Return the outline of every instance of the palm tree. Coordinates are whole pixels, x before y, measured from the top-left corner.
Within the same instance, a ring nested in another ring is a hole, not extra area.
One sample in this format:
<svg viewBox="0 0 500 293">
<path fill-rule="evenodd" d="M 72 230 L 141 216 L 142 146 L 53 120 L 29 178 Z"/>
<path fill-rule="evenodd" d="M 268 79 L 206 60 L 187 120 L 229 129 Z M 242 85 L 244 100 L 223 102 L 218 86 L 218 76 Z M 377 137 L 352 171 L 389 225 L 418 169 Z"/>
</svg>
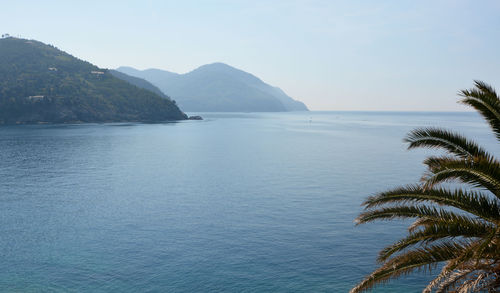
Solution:
<svg viewBox="0 0 500 293">
<path fill-rule="evenodd" d="M 417 270 L 432 271 L 443 265 L 440 273 L 424 288 L 422 292 L 497 292 L 500 287 L 500 161 L 471 140 L 454 132 L 437 128 L 427 128 L 411 131 L 405 139 L 411 149 L 420 147 L 445 150 L 446 155 L 429 157 L 424 162 L 428 169 L 421 183 L 401 187 L 371 196 L 363 203 L 365 210 L 356 220 L 357 225 L 377 220 L 416 219 L 409 228 L 407 236 L 379 252 L 378 261 L 381 265 L 350 291 L 351 293 L 367 291 L 377 285 Z M 491 86 L 479 81 L 475 81 L 475 88 L 461 91 L 462 103 L 472 107 L 484 117 L 491 127 L 496 137 L 500 142 L 500 99 Z M 440 183 L 457 182 L 463 185 L 459 188 L 446 187 Z"/>
</svg>

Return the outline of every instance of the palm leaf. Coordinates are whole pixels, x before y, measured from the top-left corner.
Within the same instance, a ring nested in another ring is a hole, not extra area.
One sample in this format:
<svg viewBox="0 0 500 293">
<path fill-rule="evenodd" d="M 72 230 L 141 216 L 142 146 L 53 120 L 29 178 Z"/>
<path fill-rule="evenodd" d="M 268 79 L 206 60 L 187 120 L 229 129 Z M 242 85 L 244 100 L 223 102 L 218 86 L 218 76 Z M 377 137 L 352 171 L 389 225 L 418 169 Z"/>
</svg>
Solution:
<svg viewBox="0 0 500 293">
<path fill-rule="evenodd" d="M 495 230 L 495 226 L 478 220 L 459 216 L 460 220 L 449 221 L 436 221 L 431 225 L 427 226 L 421 230 L 415 231 L 408 236 L 385 248 L 379 253 L 378 261 L 383 262 L 393 255 L 411 246 L 424 243 L 425 244 L 436 241 L 442 241 L 447 239 L 461 237 L 476 238 L 480 238 L 490 234 Z"/>
<path fill-rule="evenodd" d="M 441 149 L 447 152 L 448 156 L 429 157 L 424 162 L 428 168 L 428 172 L 422 179 L 423 185 L 412 185 L 401 187 L 371 196 L 363 203 L 365 210 L 356 219 L 357 224 L 368 223 L 376 220 L 415 219 L 414 223 L 409 227 L 407 236 L 382 250 L 379 254 L 380 267 L 359 283 L 351 292 L 361 292 L 415 270 L 432 269 L 441 263 L 445 264 L 438 276 L 427 285 L 423 292 L 430 292 L 434 289 L 438 292 L 497 292 L 500 286 L 500 162 L 474 142 L 454 132 L 437 128 L 424 128 L 412 131 L 404 140 L 409 143 L 409 149 L 421 147 Z M 480 81 L 475 81 L 475 89 L 461 91 L 463 98 L 461 102 L 475 108 L 489 123 L 496 137 L 500 140 L 500 100 L 492 87 Z M 457 181 L 467 187 L 452 190 L 442 187 L 441 183 Z"/>
<path fill-rule="evenodd" d="M 500 218 L 500 207 L 496 198 L 492 198 L 479 192 L 468 191 L 459 189 L 453 191 L 442 188 L 434 188 L 426 189 L 419 185 L 409 185 L 404 187 L 400 187 L 392 190 L 380 193 L 374 196 L 370 196 L 363 204 L 367 209 L 389 204 L 422 203 L 431 203 L 440 205 L 444 205 L 460 209 L 467 212 L 482 218 L 496 223 Z"/>
<path fill-rule="evenodd" d="M 460 159 L 456 159 L 448 157 L 429 157 L 424 162 L 428 167 L 430 173 L 422 178 L 426 187 L 431 187 L 437 184 L 448 181 L 459 180 L 460 182 L 468 184 L 478 188 L 483 188 L 488 190 L 500 198 L 500 164 L 495 159 L 482 157 L 470 162 Z"/>
<path fill-rule="evenodd" d="M 365 291 L 374 287 L 376 284 L 386 282 L 391 279 L 396 278 L 402 275 L 410 273 L 417 269 L 433 269 L 438 263 L 452 259 L 460 255 L 463 250 L 467 248 L 466 244 L 454 243 L 444 243 L 446 244 L 431 245 L 424 248 L 416 249 L 397 256 L 391 259 L 367 277 L 349 292 L 351 293 L 356 293 Z"/>
<path fill-rule="evenodd" d="M 438 148 L 443 149 L 452 154 L 464 159 L 470 159 L 476 157 L 491 157 L 488 153 L 474 142 L 469 140 L 463 136 L 449 131 L 437 128 L 425 128 L 412 131 L 408 135 L 403 141 L 410 143 L 408 147 L 410 149 L 422 147 L 431 148 Z"/>
<path fill-rule="evenodd" d="M 485 119 L 489 123 L 495 134 L 498 140 L 500 137 L 500 101 L 494 89 L 490 86 L 483 82 L 475 80 L 475 89 L 465 90 L 461 91 L 460 95 L 464 97 L 460 102 L 467 105 L 471 106 L 479 112 Z"/>
</svg>

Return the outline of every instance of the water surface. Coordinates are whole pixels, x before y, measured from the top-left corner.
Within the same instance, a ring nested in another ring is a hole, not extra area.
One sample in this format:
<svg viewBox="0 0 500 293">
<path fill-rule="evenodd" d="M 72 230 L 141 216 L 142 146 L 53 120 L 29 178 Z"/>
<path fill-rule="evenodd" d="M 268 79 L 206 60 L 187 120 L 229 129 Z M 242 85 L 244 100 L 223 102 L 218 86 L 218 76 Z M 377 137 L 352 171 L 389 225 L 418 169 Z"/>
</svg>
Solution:
<svg viewBox="0 0 500 293">
<path fill-rule="evenodd" d="M 496 148 L 495 142 L 486 125 L 474 113 L 409 113 L 312 112 L 308 113 L 224 114 L 202 114 L 206 120 L 163 124 L 109 124 L 2 126 L 0 132 L 0 291 L 47 292 L 345 292 L 374 268 L 377 251 L 404 234 L 407 222 L 383 222 L 355 227 L 353 220 L 361 210 L 360 204 L 368 195 L 402 184 L 417 182 L 424 170 L 421 160 L 430 152 L 421 150 L 406 151 L 402 139 L 408 131 L 418 126 L 433 125 L 454 128 L 482 142 L 489 150 Z M 382 288 L 378 292 L 420 292 L 429 276 L 409 276 Z"/>
</svg>

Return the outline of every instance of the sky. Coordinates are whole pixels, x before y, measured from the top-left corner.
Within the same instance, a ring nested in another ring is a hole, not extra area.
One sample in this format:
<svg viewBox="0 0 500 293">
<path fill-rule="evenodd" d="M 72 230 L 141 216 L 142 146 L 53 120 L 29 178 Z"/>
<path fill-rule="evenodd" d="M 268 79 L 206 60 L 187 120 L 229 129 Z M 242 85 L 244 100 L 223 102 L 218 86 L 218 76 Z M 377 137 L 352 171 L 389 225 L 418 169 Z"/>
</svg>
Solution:
<svg viewBox="0 0 500 293">
<path fill-rule="evenodd" d="M 256 75 L 267 83 L 281 88 L 290 96 L 306 103 L 311 110 L 412 111 L 465 111 L 466 107 L 457 103 L 459 90 L 471 87 L 475 78 L 500 88 L 500 1 L 424 1 L 397 0 L 391 1 L 316 1 L 282 0 L 264 1 L 257 0 L 141 1 L 31 1 L 2 1 L 0 12 L 0 32 L 51 44 L 77 57 L 104 68 L 130 66 L 140 69 L 157 68 L 180 73 L 188 72 L 204 64 L 222 62 Z"/>
</svg>

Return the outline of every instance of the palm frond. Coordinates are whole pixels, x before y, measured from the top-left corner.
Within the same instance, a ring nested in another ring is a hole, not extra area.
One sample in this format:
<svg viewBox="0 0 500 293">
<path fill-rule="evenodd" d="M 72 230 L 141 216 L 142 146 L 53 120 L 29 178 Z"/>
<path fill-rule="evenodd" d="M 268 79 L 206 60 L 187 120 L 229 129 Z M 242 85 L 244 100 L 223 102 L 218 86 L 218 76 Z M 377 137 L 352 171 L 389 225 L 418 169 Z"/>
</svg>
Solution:
<svg viewBox="0 0 500 293">
<path fill-rule="evenodd" d="M 466 219 L 472 219 L 466 216 L 455 213 L 455 212 L 444 209 L 423 205 L 395 205 L 397 206 L 384 207 L 376 209 L 371 209 L 361 213 L 355 220 L 355 224 L 362 224 L 379 220 L 407 219 L 408 218 L 423 218 L 437 221 L 450 222 L 455 222 L 466 221 Z"/>
<path fill-rule="evenodd" d="M 426 247 L 413 250 L 397 256 L 385 263 L 366 278 L 350 291 L 350 293 L 354 293 L 363 292 L 372 288 L 377 284 L 386 282 L 391 279 L 396 278 L 402 275 L 410 273 L 417 269 L 433 269 L 438 263 L 452 259 L 460 255 L 461 253 L 466 247 L 465 245 L 458 243 L 444 243 L 446 244 L 431 245 Z"/>
<path fill-rule="evenodd" d="M 383 262 L 393 255 L 411 246 L 419 244 L 427 244 L 434 241 L 442 241 L 447 239 L 451 239 L 459 237 L 474 238 L 480 238 L 490 234 L 495 231 L 496 227 L 494 225 L 485 223 L 481 221 L 458 215 L 454 215 L 455 220 L 450 219 L 436 220 L 433 224 L 425 226 L 422 230 L 415 231 L 406 237 L 383 249 L 379 254 L 378 262 Z"/>
<path fill-rule="evenodd" d="M 446 157 L 429 157 L 424 162 L 428 167 L 430 173 L 422 178 L 426 187 L 431 187 L 439 183 L 457 180 L 470 185 L 474 187 L 487 189 L 498 197 L 500 198 L 500 163 L 494 159 L 490 158 L 479 158 L 476 160 L 469 162 L 461 159 L 457 159 L 444 156 Z"/>
<path fill-rule="evenodd" d="M 438 148 L 443 149 L 452 154 L 464 159 L 471 159 L 477 157 L 491 157 L 488 153 L 474 142 L 469 140 L 463 136 L 450 131 L 437 128 L 423 128 L 414 130 L 408 134 L 404 141 L 409 143 L 408 149 L 423 147 L 430 148 Z"/>
<path fill-rule="evenodd" d="M 428 168 L 428 172 L 422 179 L 423 183 L 401 187 L 371 196 L 363 203 L 365 209 L 356 219 L 357 225 L 378 220 L 415 219 L 409 228 L 407 236 L 383 249 L 379 254 L 380 267 L 362 280 L 351 292 L 363 292 L 377 285 L 417 270 L 431 270 L 439 264 L 445 264 L 437 277 L 428 284 L 424 291 L 430 293 L 433 289 L 437 292 L 497 292 L 500 286 L 500 162 L 474 142 L 461 135 L 451 131 L 437 128 L 424 128 L 411 131 L 405 139 L 409 144 L 408 149 L 421 147 L 446 150 L 447 155 L 427 158 L 424 162 Z M 496 136 L 500 141 L 500 99 L 492 87 L 480 81 L 475 81 L 475 89 L 461 91 L 462 103 L 472 106 L 483 116 L 490 125 Z M 464 188 L 454 189 L 444 188 L 442 183 L 453 181 L 465 184 Z"/>
<path fill-rule="evenodd" d="M 424 293 L 428 293 L 432 292 L 432 289 L 438 286 L 440 286 L 446 282 L 452 281 L 453 277 L 453 276 L 456 272 L 455 270 L 457 266 L 457 261 L 455 260 L 451 260 L 445 264 L 443 267 L 439 275 L 434 279 L 426 286 L 422 292 Z"/>
<path fill-rule="evenodd" d="M 447 291 L 451 288 L 456 287 L 457 283 L 466 278 L 472 273 L 476 270 L 472 269 L 467 269 L 465 270 L 459 270 L 450 272 L 450 274 L 443 281 L 438 284 L 437 288 L 436 293 L 442 293 Z"/>
<path fill-rule="evenodd" d="M 431 203 L 448 206 L 460 209 L 467 212 L 487 220 L 495 222 L 500 219 L 500 206 L 497 199 L 478 192 L 462 190 L 463 189 L 450 190 L 442 188 L 431 188 L 427 189 L 419 185 L 409 185 L 384 192 L 382 192 L 374 196 L 370 196 L 363 204 L 366 209 L 374 208 L 382 205 L 393 204 L 420 203 Z"/>
<path fill-rule="evenodd" d="M 485 83 L 477 80 L 474 82 L 476 88 L 468 90 L 461 90 L 460 95 L 464 97 L 460 102 L 467 105 L 471 106 L 479 112 L 485 119 L 489 123 L 497 138 L 500 140 L 500 101 L 498 96 L 493 88 Z"/>
</svg>

